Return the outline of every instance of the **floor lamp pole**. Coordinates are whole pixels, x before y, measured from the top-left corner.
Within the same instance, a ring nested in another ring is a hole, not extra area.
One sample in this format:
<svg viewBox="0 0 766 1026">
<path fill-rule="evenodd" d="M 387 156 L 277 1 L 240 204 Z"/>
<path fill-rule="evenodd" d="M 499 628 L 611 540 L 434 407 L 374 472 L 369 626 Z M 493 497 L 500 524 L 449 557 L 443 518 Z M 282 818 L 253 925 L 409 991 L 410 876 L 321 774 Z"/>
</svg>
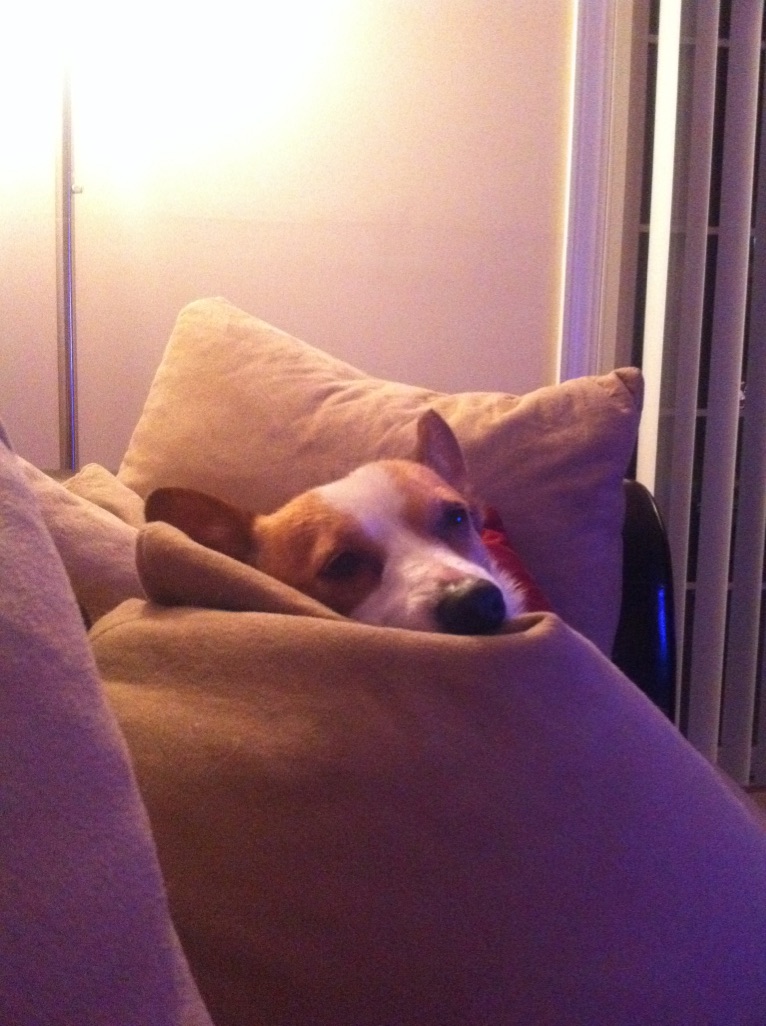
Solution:
<svg viewBox="0 0 766 1026">
<path fill-rule="evenodd" d="M 59 436 L 60 470 L 77 471 L 79 464 L 77 400 L 76 346 L 73 201 L 76 191 L 73 179 L 73 156 L 71 102 L 71 86 L 69 74 L 66 70 L 63 77 L 62 100 L 62 132 L 59 158 L 58 237 L 58 345 L 59 367 Z"/>
</svg>

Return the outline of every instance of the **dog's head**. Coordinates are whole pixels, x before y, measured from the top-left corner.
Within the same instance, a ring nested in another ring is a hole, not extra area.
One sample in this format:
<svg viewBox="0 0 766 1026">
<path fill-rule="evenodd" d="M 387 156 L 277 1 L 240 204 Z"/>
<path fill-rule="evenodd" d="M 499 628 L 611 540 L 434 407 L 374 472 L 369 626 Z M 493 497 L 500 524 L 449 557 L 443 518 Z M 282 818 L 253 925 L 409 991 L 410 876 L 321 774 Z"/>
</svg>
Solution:
<svg viewBox="0 0 766 1026">
<path fill-rule="evenodd" d="M 151 493 L 146 502 L 146 520 L 163 520 L 174 524 L 200 543 L 249 564 L 315 598 L 337 612 L 366 623 L 462 634 L 491 633 L 524 609 L 520 591 L 511 580 L 499 574 L 480 538 L 481 517 L 469 494 L 464 459 L 452 431 L 439 415 L 431 410 L 419 419 L 417 460 L 385 460 L 364 465 L 346 477 L 303 493 L 272 514 L 256 516 L 200 492 L 166 487 Z"/>
</svg>

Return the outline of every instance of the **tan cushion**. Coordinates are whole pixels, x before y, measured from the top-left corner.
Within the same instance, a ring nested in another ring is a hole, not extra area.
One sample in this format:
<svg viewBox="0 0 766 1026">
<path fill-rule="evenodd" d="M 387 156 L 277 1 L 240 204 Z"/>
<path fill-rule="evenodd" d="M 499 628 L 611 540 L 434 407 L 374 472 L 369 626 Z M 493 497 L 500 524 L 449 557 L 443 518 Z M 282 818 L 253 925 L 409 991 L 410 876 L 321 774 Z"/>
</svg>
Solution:
<svg viewBox="0 0 766 1026">
<path fill-rule="evenodd" d="M 9 451 L 0 425 L 0 722 L 2 726 L 2 771 L 0 775 L 0 865 L 0 1023 L 23 1025 L 50 1023 L 179 1026 L 211 1026 L 172 925 L 152 836 L 123 740 L 104 695 L 61 559 L 41 515 L 56 511 L 84 541 L 88 521 L 73 497 L 53 481 L 29 478 L 29 466 Z M 98 517 L 89 523 L 98 532 Z"/>
<path fill-rule="evenodd" d="M 472 480 L 479 495 L 498 510 L 514 546 L 556 612 L 608 653 L 611 649 L 619 613 L 624 502 L 621 481 L 634 447 L 642 397 L 641 373 L 632 368 L 552 386 L 521 396 L 498 393 L 444 394 L 373 377 L 233 307 L 223 299 L 207 299 L 190 304 L 180 314 L 118 474 L 120 481 L 143 496 L 161 484 L 198 487 L 257 511 L 270 511 L 304 489 L 338 477 L 361 463 L 384 456 L 413 454 L 416 418 L 425 408 L 434 407 L 450 422 L 464 448 Z"/>
<path fill-rule="evenodd" d="M 135 528 L 144 526 L 144 504 L 140 496 L 120 482 L 114 475 L 100 465 L 91 463 L 86 465 L 76 474 L 66 480 L 65 486 L 68 491 L 111 513 L 121 521 Z"/>
<path fill-rule="evenodd" d="M 171 582 L 179 609 L 131 600 L 104 617 L 90 632 L 97 663 L 126 737 L 154 832 L 176 929 L 216 1026 L 607 1026 L 691 1024 L 762 1026 L 766 995 L 766 833 L 744 796 L 736 797 L 662 714 L 595 648 L 551 614 L 528 614 L 498 637 L 468 637 L 374 627 L 299 608 L 252 568 L 196 544 L 166 524 L 151 524 L 140 534 L 139 556 L 148 593 Z"/>
<path fill-rule="evenodd" d="M 34 496 L 66 570 L 71 587 L 88 622 L 93 623 L 125 599 L 144 595 L 136 569 L 135 553 L 137 530 L 135 525 L 142 519 L 142 504 L 139 498 L 102 468 L 92 464 L 63 485 L 19 457 L 18 464 Z"/>
</svg>

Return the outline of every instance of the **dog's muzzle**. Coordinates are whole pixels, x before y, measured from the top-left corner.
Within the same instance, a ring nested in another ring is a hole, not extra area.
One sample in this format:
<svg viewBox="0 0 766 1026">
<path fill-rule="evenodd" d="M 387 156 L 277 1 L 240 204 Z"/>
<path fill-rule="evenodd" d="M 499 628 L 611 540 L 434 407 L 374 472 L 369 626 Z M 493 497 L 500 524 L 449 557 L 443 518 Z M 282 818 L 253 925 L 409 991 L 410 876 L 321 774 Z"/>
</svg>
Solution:
<svg viewBox="0 0 766 1026">
<path fill-rule="evenodd" d="M 493 633 L 502 625 L 506 617 L 506 604 L 501 590 L 493 582 L 479 578 L 469 578 L 448 587 L 436 608 L 435 615 L 440 630 L 447 633 L 468 635 Z"/>
</svg>

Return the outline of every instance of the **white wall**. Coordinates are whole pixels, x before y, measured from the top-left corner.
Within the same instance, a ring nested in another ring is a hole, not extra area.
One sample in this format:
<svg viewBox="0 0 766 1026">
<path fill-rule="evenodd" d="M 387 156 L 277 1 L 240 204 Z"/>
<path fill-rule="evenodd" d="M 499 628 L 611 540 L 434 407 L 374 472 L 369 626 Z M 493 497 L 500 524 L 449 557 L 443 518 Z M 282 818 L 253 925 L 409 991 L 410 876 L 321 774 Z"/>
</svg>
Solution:
<svg viewBox="0 0 766 1026">
<path fill-rule="evenodd" d="M 4 55 L 0 62 L 0 251 L 0 415 L 16 447 L 38 466 L 55 467 L 59 463 L 56 263 L 55 127 L 59 112 L 55 90 L 59 80 L 43 62 L 32 61 L 14 66 Z"/>
<path fill-rule="evenodd" d="M 234 13 L 223 0 L 213 21 L 152 17 L 151 47 L 140 14 L 119 27 L 120 48 L 84 49 L 74 79 L 77 166 L 76 237 L 81 459 L 117 468 L 179 307 L 196 297 L 217 294 L 373 373 L 447 390 L 482 389 L 522 392 L 553 380 L 560 319 L 573 0 L 315 0 L 300 13 L 294 0 L 286 0 L 266 15 Z M 11 286 L 19 318 L 22 288 Z"/>
</svg>

